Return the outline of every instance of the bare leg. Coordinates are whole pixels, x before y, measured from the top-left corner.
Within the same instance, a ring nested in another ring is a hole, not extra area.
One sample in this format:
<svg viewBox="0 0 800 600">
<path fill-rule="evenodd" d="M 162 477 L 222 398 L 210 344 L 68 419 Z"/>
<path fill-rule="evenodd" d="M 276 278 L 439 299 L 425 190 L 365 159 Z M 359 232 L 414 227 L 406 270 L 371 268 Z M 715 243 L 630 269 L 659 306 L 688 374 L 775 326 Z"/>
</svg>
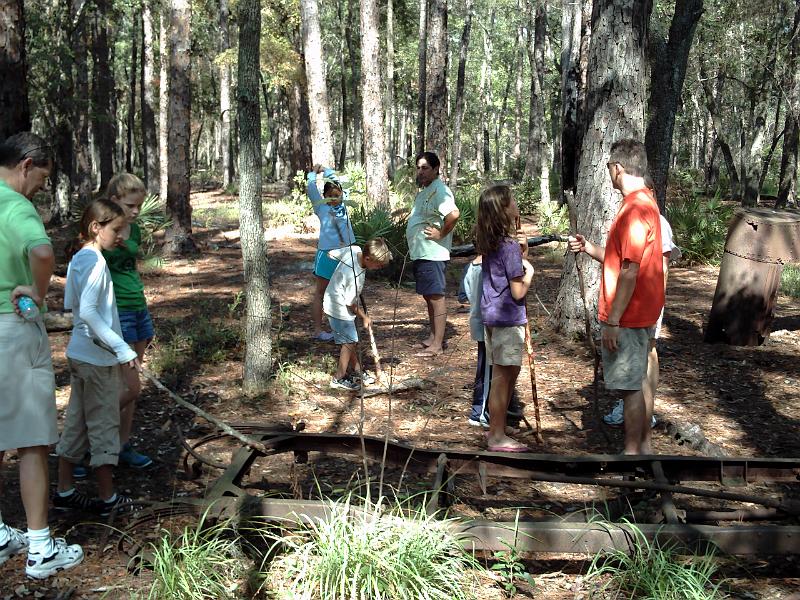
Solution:
<svg viewBox="0 0 800 600">
<path fill-rule="evenodd" d="M 334 376 L 337 379 L 342 379 L 347 373 L 348 368 L 351 364 L 355 360 L 355 352 L 356 344 L 342 344 L 341 346 L 339 359 L 336 372 Z"/>
<path fill-rule="evenodd" d="M 647 371 L 643 381 L 642 390 L 644 397 L 646 415 L 645 426 L 642 436 L 641 445 L 641 454 L 651 454 L 651 423 L 654 410 L 654 401 L 659 380 L 659 362 L 657 353 L 655 340 L 653 338 L 650 342 L 650 346 L 648 354 Z"/>
<path fill-rule="evenodd" d="M 57 490 L 60 492 L 66 492 L 74 487 L 74 483 L 73 470 L 74 464 L 59 456 L 58 463 L 58 477 Z"/>
<path fill-rule="evenodd" d="M 423 342 L 433 354 L 442 352 L 447 318 L 446 309 L 446 301 L 444 295 L 432 295 L 430 296 L 424 296 L 428 307 L 428 311 L 431 328 L 431 335 Z"/>
<path fill-rule="evenodd" d="M 520 371 L 520 366 L 494 364 L 492 368 L 492 378 L 488 402 L 490 426 L 487 440 L 489 446 L 524 447 L 524 445 L 506 435 L 505 426 L 507 409 L 516 380 Z"/>
<path fill-rule="evenodd" d="M 322 326 L 323 314 L 323 296 L 329 280 L 314 274 L 315 286 L 312 298 L 312 317 L 315 337 L 316 336 L 323 332 Z"/>
<path fill-rule="evenodd" d="M 645 430 L 649 433 L 649 423 L 645 406 L 644 393 L 640 390 L 628 391 L 624 397 L 624 454 L 629 455 L 643 454 L 642 442 Z"/>
<path fill-rule="evenodd" d="M 123 366 L 121 370 L 123 387 L 120 397 L 120 444 L 123 445 L 129 442 L 136 405 L 141 392 L 141 384 L 138 372 L 134 369 Z M 132 344 L 137 354 L 140 363 L 142 363 L 145 351 L 151 340 L 146 340 Z"/>
<path fill-rule="evenodd" d="M 94 473 L 96 478 L 98 489 L 98 495 L 102 500 L 107 501 L 114 495 L 113 476 L 113 466 L 106 464 L 95 468 Z"/>
<path fill-rule="evenodd" d="M 22 500 L 26 514 L 28 528 L 32 530 L 40 530 L 47 527 L 49 475 L 48 464 L 48 446 L 37 446 L 18 449 L 20 477 L 20 484 Z"/>
</svg>

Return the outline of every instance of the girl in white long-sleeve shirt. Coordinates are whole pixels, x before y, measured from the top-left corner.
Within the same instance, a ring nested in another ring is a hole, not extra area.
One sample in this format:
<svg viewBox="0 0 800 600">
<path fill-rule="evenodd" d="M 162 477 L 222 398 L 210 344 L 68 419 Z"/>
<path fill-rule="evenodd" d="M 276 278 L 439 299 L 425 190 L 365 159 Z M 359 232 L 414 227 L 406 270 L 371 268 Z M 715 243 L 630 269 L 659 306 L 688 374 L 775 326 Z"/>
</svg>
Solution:
<svg viewBox="0 0 800 600">
<path fill-rule="evenodd" d="M 137 354 L 122 338 L 111 276 L 101 251 L 114 248 L 126 223 L 124 212 L 116 203 L 98 198 L 87 207 L 81 220 L 79 242 L 81 247 L 69 264 L 65 289 L 65 308 L 73 310 L 73 331 L 66 351 L 71 375 L 71 392 L 62 434 L 56 450 L 59 457 L 58 488 L 52 499 L 56 510 L 81 509 L 108 515 L 113 509 L 122 510 L 131 507 L 131 499 L 114 492 L 112 470 L 119 460 L 119 395 L 121 384 L 120 368 L 138 369 Z M 73 466 L 81 462 L 88 449 L 91 455 L 90 466 L 94 468 L 99 499 L 91 499 L 74 488 Z"/>
</svg>

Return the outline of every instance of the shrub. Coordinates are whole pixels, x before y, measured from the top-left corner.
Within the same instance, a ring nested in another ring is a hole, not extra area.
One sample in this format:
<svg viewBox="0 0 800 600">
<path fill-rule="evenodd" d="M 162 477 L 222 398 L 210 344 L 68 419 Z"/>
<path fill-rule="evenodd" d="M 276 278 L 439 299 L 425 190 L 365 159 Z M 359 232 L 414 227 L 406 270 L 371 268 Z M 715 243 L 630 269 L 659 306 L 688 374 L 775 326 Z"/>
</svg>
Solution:
<svg viewBox="0 0 800 600">
<path fill-rule="evenodd" d="M 569 221 L 568 206 L 564 204 L 560 206 L 557 201 L 543 201 L 538 204 L 536 209 L 537 219 L 537 225 L 541 233 L 544 235 L 552 233 L 566 233 L 569 229 Z"/>
<path fill-rule="evenodd" d="M 375 237 L 382 237 L 386 240 L 393 255 L 393 262 L 382 271 L 393 280 L 400 274 L 405 257 L 408 253 L 408 247 L 405 232 L 407 219 L 406 215 L 394 215 L 379 207 L 367 207 L 362 204 L 351 207 L 349 212 L 357 244 L 362 245 L 367 241 Z"/>
<path fill-rule="evenodd" d="M 525 178 L 519 184 L 514 187 L 514 194 L 519 210 L 522 215 L 530 215 L 536 213 L 538 204 L 541 199 L 541 191 L 538 182 L 533 178 Z"/>
<path fill-rule="evenodd" d="M 154 194 L 149 194 L 145 198 L 140 210 L 137 220 L 142 232 L 142 245 L 145 256 L 153 252 L 155 244 L 154 239 L 155 234 L 170 227 L 173 223 L 165 214 L 165 206 L 158 195 Z"/>
<path fill-rule="evenodd" d="M 784 294 L 796 298 L 800 298 L 800 267 L 793 265 L 785 265 L 782 272 L 781 277 L 780 291 Z"/>
<path fill-rule="evenodd" d="M 481 568 L 476 560 L 447 529 L 448 522 L 429 517 L 421 510 L 386 509 L 380 504 L 366 504 L 363 514 L 351 511 L 349 498 L 342 501 L 330 501 L 330 515 L 327 520 L 307 520 L 298 518 L 295 531 L 281 536 L 263 532 L 274 540 L 272 551 L 278 550 L 281 554 L 265 567 L 263 589 L 269 597 L 300 600 L 346 598 L 368 598 L 372 600 L 416 600 L 423 597 L 432 600 L 466 600 L 475 597 L 475 573 Z"/>
<path fill-rule="evenodd" d="M 471 242 L 474 237 L 474 231 L 477 220 L 477 211 L 478 199 L 481 191 L 479 185 L 465 185 L 459 187 L 455 197 L 456 206 L 459 210 L 460 215 L 453 232 L 454 243 L 458 244 Z"/>
<path fill-rule="evenodd" d="M 733 209 L 718 198 L 704 200 L 694 197 L 667 204 L 666 216 L 672 227 L 676 244 L 681 248 L 684 259 L 691 263 L 711 263 L 716 262 L 721 258 L 727 233 L 728 222 L 733 214 Z"/>
<path fill-rule="evenodd" d="M 600 592 L 610 591 L 613 597 L 656 599 L 661 600 L 714 600 L 724 597 L 719 590 L 720 584 L 713 584 L 712 578 L 717 569 L 713 549 L 703 555 L 681 556 L 675 546 L 651 543 L 634 524 L 627 523 L 626 527 L 632 535 L 630 553 L 619 550 L 598 553 L 591 562 L 587 575 L 589 581 L 603 581 L 596 590 Z"/>
<path fill-rule="evenodd" d="M 166 530 L 160 540 L 152 545 L 153 582 L 147 597 L 154 600 L 214 600 L 238 597 L 237 590 L 244 574 L 242 557 L 237 548 L 235 539 L 229 536 L 226 523 L 205 529 L 204 518 L 194 528 L 186 527 L 178 536 Z"/>
</svg>

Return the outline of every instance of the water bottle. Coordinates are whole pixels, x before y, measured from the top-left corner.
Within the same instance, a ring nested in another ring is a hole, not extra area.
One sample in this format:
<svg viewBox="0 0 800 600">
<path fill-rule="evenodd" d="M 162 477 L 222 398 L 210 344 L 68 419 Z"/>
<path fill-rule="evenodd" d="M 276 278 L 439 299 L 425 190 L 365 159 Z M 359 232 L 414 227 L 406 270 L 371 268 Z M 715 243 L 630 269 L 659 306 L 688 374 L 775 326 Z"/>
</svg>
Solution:
<svg viewBox="0 0 800 600">
<path fill-rule="evenodd" d="M 25 320 L 31 321 L 37 318 L 39 314 L 39 308 L 30 296 L 23 296 L 19 297 L 17 306 L 22 316 Z"/>
</svg>

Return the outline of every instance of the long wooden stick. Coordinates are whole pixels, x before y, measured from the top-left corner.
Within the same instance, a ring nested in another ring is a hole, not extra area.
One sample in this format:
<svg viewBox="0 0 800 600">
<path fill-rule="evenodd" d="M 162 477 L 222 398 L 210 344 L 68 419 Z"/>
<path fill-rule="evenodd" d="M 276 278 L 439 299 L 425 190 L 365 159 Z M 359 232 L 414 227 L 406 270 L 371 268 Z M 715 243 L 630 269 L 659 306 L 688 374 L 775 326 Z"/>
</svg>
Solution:
<svg viewBox="0 0 800 600">
<path fill-rule="evenodd" d="M 530 327 L 527 314 L 527 306 L 526 309 L 525 336 L 525 343 L 528 359 L 534 409 L 535 423 L 536 427 L 535 436 L 537 443 L 542 444 L 543 440 L 541 432 L 541 425 L 539 404 L 537 386 L 536 381 L 534 353 L 532 343 Z"/>
<path fill-rule="evenodd" d="M 160 390 L 168 394 L 171 399 L 181 406 L 188 409 L 204 419 L 212 423 L 222 431 L 240 441 L 244 444 L 267 455 L 270 451 L 266 445 L 234 429 L 224 422 L 182 398 L 170 390 L 151 372 L 147 369 L 142 368 L 142 373 L 144 377 Z"/>
<path fill-rule="evenodd" d="M 384 374 L 381 365 L 380 358 L 371 323 L 367 327 L 372 355 L 375 364 L 376 378 L 378 382 L 384 382 Z M 366 303 L 362 293 L 359 297 L 365 315 L 368 314 Z"/>
</svg>

